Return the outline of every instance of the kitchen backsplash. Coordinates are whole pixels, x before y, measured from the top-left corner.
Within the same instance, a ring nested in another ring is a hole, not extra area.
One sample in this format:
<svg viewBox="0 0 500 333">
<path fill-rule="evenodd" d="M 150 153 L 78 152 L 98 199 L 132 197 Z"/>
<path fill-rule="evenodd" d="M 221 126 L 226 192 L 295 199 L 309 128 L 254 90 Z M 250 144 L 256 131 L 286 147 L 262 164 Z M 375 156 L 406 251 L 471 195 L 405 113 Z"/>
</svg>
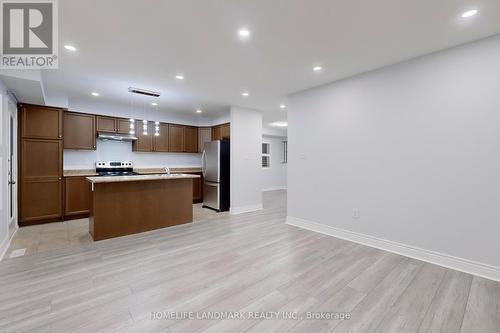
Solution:
<svg viewBox="0 0 500 333">
<path fill-rule="evenodd" d="M 105 161 L 109 160 L 128 161 L 133 162 L 135 167 L 161 167 L 165 166 L 174 167 L 201 167 L 201 154 L 173 153 L 146 153 L 132 152 L 132 142 L 105 141 L 97 140 L 97 147 L 96 151 L 71 150 L 64 150 L 63 161 L 63 165 L 64 169 L 93 169 L 95 161 Z"/>
</svg>

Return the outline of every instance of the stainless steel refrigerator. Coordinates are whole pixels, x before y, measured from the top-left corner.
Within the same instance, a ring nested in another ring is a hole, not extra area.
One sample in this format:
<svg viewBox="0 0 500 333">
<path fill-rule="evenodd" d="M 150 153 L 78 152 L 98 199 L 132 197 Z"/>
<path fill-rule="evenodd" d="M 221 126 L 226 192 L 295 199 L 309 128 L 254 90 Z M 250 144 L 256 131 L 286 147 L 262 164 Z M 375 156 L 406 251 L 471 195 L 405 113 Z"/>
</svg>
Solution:
<svg viewBox="0 0 500 333">
<path fill-rule="evenodd" d="M 202 168 L 204 180 L 203 189 L 203 207 L 210 208 L 220 212 L 223 211 L 228 211 L 230 206 L 230 142 L 227 140 L 218 140 L 205 143 L 202 158 Z"/>
</svg>

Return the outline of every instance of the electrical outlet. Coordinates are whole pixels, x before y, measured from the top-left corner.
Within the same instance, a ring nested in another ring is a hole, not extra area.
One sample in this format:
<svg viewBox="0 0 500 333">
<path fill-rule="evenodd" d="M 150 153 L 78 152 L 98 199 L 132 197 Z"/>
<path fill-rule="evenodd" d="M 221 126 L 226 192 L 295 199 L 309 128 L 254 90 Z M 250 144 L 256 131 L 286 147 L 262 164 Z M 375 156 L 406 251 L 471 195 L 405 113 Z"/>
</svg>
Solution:
<svg viewBox="0 0 500 333">
<path fill-rule="evenodd" d="M 360 214 L 359 209 L 355 208 L 354 208 L 352 212 L 352 216 L 354 219 L 358 219 L 360 218 Z"/>
</svg>

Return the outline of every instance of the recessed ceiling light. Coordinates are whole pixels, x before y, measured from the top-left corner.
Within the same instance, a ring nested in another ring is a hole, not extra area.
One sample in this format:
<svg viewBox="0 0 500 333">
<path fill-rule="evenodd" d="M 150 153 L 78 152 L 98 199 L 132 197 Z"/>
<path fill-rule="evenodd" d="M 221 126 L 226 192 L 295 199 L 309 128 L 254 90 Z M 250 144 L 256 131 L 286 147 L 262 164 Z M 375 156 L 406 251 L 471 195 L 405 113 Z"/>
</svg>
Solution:
<svg viewBox="0 0 500 333">
<path fill-rule="evenodd" d="M 472 9 L 474 10 L 470 10 L 465 12 L 461 15 L 463 19 L 464 18 L 468 18 L 473 16 L 477 14 L 478 14 L 479 11 L 476 9 Z"/>
<path fill-rule="evenodd" d="M 249 93 L 247 92 L 243 92 L 241 95 L 244 97 L 248 97 L 249 95 Z"/>
<path fill-rule="evenodd" d="M 95 92 L 94 92 L 91 93 L 92 96 L 97 96 L 95 97 L 99 96 L 99 93 Z"/>
<path fill-rule="evenodd" d="M 246 29 L 240 29 L 238 32 L 239 36 L 245 38 L 249 37 L 250 35 L 250 31 Z"/>
<path fill-rule="evenodd" d="M 71 45 L 65 45 L 64 48 L 70 51 L 76 51 L 76 47 L 75 47 Z"/>
<path fill-rule="evenodd" d="M 202 113 L 202 111 L 203 110 L 200 109 L 196 110 L 196 113 Z"/>
<path fill-rule="evenodd" d="M 313 66 L 313 71 L 317 71 L 315 72 L 320 71 L 323 69 L 321 66 L 315 66 L 314 68 Z"/>
<path fill-rule="evenodd" d="M 176 79 L 181 80 L 185 79 L 184 78 L 184 76 L 180 74 L 178 74 L 177 76 L 176 74 Z"/>
<path fill-rule="evenodd" d="M 285 109 L 286 107 L 286 105 L 282 104 L 280 106 L 281 109 Z"/>
<path fill-rule="evenodd" d="M 158 106 L 158 103 L 154 102 L 152 102 L 151 105 L 154 106 Z"/>
<path fill-rule="evenodd" d="M 278 122 L 280 121 L 269 124 L 272 126 L 281 127 L 287 127 L 288 125 L 288 123 L 286 122 Z"/>
</svg>

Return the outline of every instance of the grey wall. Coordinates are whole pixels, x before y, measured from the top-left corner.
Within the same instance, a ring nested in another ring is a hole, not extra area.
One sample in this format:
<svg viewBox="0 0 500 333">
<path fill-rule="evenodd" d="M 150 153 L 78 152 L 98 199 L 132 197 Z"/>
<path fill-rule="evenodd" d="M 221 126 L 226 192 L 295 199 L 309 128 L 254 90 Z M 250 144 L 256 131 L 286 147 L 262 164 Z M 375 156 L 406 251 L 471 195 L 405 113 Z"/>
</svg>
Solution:
<svg viewBox="0 0 500 333">
<path fill-rule="evenodd" d="M 500 99 L 500 35 L 485 40 L 442 52 L 290 96 L 288 118 L 289 159 L 288 172 L 288 215 L 294 217 L 483 263 L 500 267 Z M 359 209 L 359 219 L 353 218 L 353 209 Z"/>
</svg>

